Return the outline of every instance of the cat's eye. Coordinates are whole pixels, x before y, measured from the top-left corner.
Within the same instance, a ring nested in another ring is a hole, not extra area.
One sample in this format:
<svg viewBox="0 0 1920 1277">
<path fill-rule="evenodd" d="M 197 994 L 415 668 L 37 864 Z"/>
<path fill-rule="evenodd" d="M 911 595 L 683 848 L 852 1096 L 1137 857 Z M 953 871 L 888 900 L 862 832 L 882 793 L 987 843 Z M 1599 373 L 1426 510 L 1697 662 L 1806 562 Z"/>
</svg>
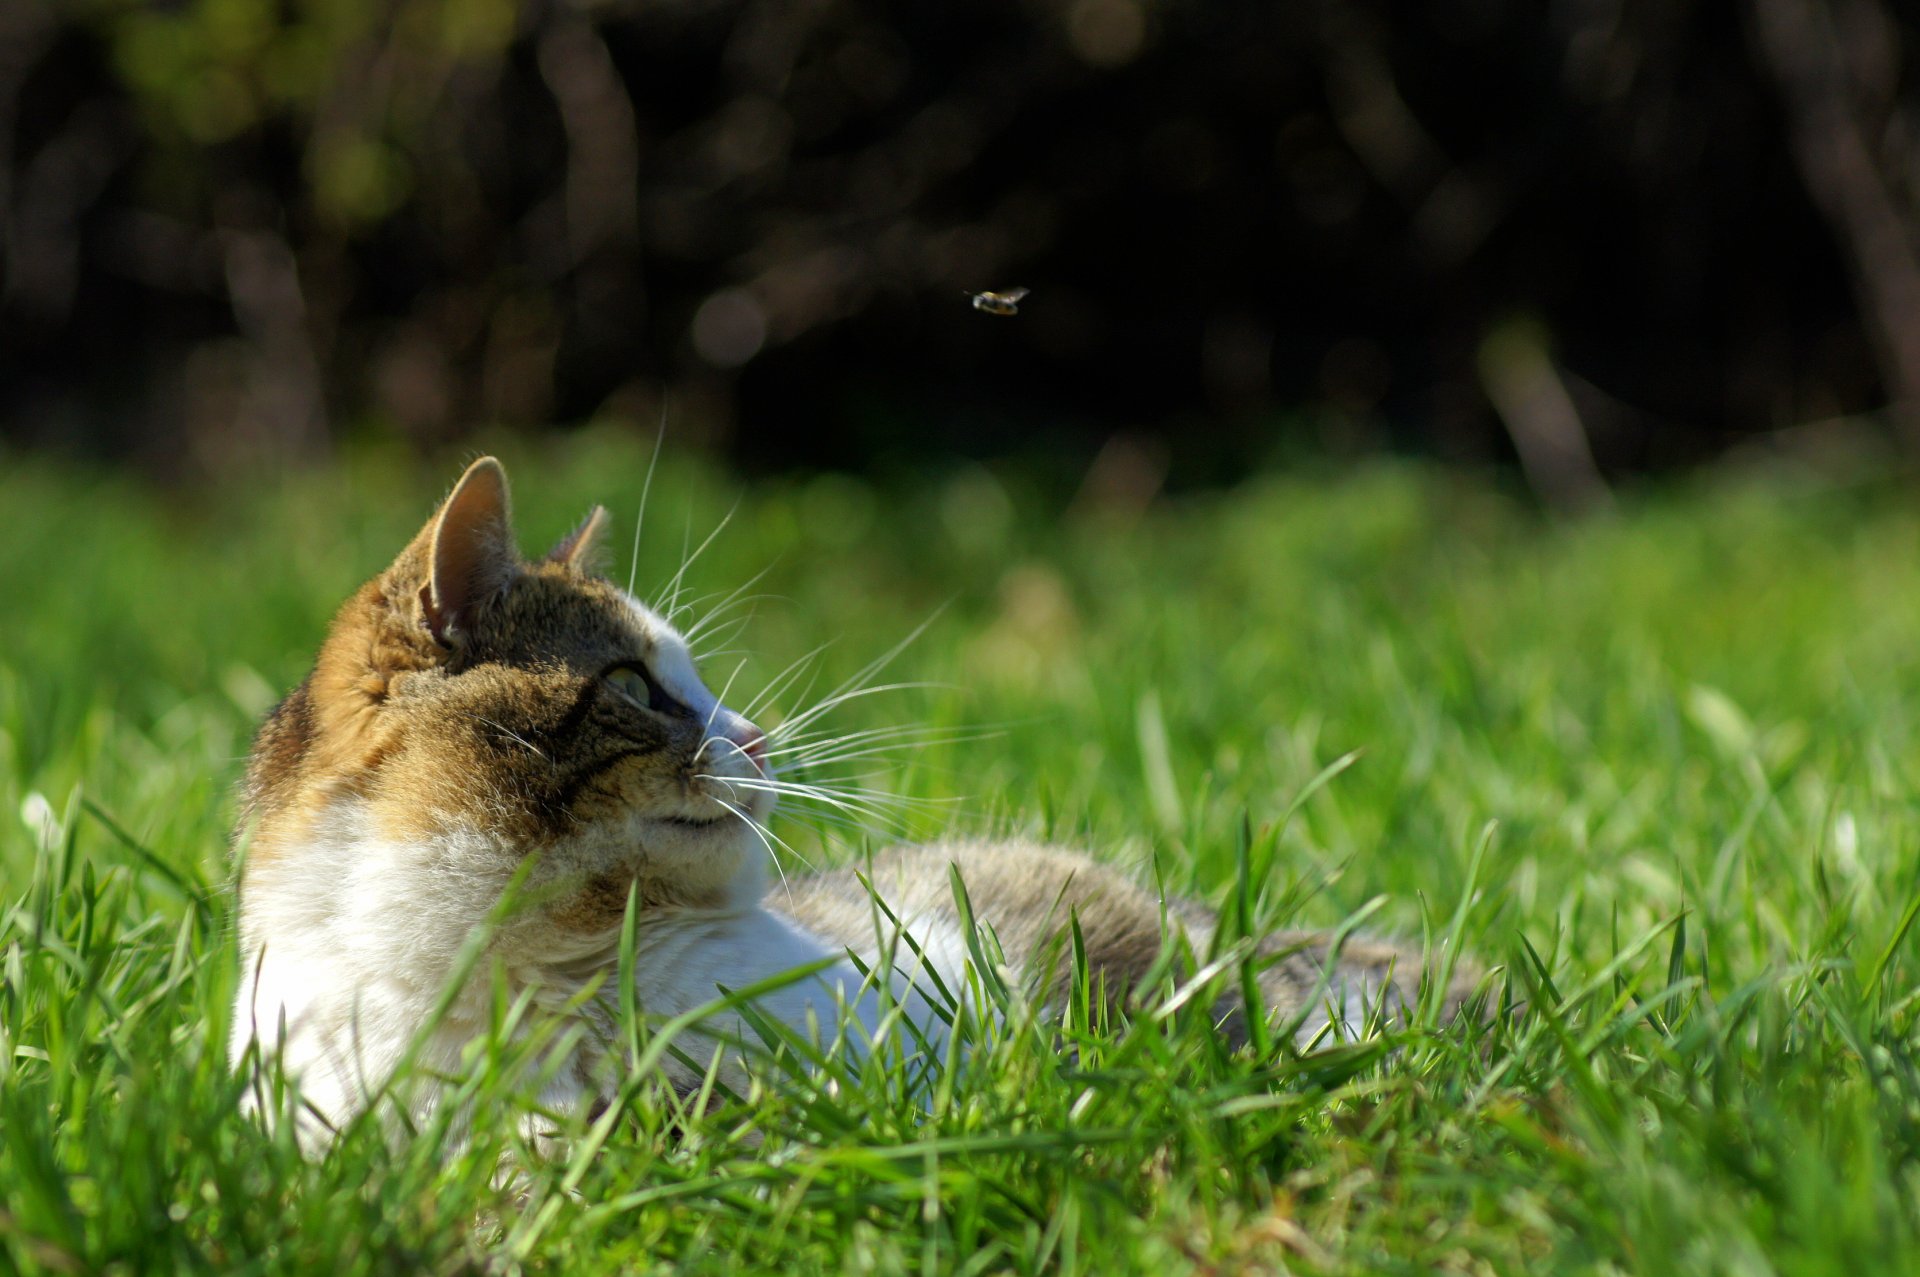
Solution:
<svg viewBox="0 0 1920 1277">
<path fill-rule="evenodd" d="M 659 713 L 670 713 L 679 705 L 644 668 L 636 665 L 622 665 L 608 672 L 605 677 L 612 686 L 636 704 Z"/>
</svg>

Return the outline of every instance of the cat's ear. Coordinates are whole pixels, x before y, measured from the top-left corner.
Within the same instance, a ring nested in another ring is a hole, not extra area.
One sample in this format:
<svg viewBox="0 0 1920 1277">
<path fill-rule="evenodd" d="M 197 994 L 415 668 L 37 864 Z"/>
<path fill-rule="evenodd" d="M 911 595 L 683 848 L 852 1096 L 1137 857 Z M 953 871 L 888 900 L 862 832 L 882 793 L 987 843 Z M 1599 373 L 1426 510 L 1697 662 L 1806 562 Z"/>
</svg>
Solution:
<svg viewBox="0 0 1920 1277">
<path fill-rule="evenodd" d="M 511 528 L 507 481 L 503 466 L 493 457 L 482 457 L 467 469 L 429 526 L 426 580 L 419 592 L 423 620 L 435 639 L 445 645 L 480 604 L 505 590 L 520 566 Z"/>
<path fill-rule="evenodd" d="M 553 547 L 545 557 L 547 562 L 563 565 L 581 572 L 591 574 L 599 570 L 603 535 L 609 523 L 609 516 L 604 507 L 596 505 L 585 519 L 572 531 Z"/>
</svg>

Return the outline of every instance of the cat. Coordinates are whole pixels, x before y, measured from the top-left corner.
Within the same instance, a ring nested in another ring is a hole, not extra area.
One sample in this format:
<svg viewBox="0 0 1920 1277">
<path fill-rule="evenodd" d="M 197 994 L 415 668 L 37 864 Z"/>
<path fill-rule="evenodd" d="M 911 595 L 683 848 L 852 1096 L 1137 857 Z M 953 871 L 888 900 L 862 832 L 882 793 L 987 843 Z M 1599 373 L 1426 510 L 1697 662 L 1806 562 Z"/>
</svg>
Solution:
<svg viewBox="0 0 1920 1277">
<path fill-rule="evenodd" d="M 1064 931 L 1077 920 L 1088 965 L 1108 993 L 1123 1000 L 1162 953 L 1169 925 L 1205 956 L 1217 922 L 1201 904 L 1156 896 L 1084 853 L 1015 840 L 956 840 L 883 852 L 863 868 L 816 874 L 767 891 L 764 827 L 774 805 L 768 737 L 704 686 L 682 637 L 663 619 L 593 568 L 607 518 L 600 507 L 538 561 L 517 551 L 503 466 L 485 457 L 473 463 L 416 537 L 338 611 L 310 674 L 259 727 L 246 773 L 239 830 L 241 975 L 230 1048 L 235 1066 L 276 1055 L 302 1097 L 301 1136 L 317 1144 L 372 1102 L 405 1061 L 416 1086 L 401 1103 L 418 1116 L 439 1102 L 433 1078 L 457 1073 L 464 1047 L 488 1030 L 493 979 L 590 1028 L 545 1068 L 538 1107 L 557 1113 L 597 1104 L 625 1061 L 610 1060 L 623 929 L 632 899 L 635 1002 L 650 1016 L 677 1016 L 791 970 L 803 973 L 757 995 L 751 1011 L 859 1053 L 892 1033 L 917 1052 L 940 1052 L 956 991 L 967 989 L 968 936 L 949 876 L 956 869 L 977 914 L 1043 1003 L 1067 997 Z M 1416 952 L 1354 938 L 1334 956 L 1324 935 L 1283 933 L 1264 938 L 1260 992 L 1275 1021 L 1292 1018 L 1303 1041 L 1334 1023 L 1403 1018 L 1419 995 L 1422 965 Z M 729 1086 L 744 1086 L 755 1037 L 737 1005 L 705 1017 L 661 1063 L 674 1086 L 695 1087 L 710 1063 Z M 1236 1004 L 1220 1006 L 1221 1031 L 1244 1043 L 1248 1028 Z M 1445 993 L 1449 1008 L 1462 1003 L 1470 974 Z M 465 962 L 479 936 L 485 962 Z"/>
</svg>

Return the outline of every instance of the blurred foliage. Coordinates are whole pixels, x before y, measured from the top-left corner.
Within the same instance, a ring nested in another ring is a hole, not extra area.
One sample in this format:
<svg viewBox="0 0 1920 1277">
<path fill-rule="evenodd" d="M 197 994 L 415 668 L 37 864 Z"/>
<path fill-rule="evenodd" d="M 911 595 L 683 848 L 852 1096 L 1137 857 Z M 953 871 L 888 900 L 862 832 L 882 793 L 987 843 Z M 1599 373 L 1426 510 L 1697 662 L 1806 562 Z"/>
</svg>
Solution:
<svg viewBox="0 0 1920 1277">
<path fill-rule="evenodd" d="M 0 222 L 6 229 L 0 320 L 0 432 L 18 441 L 100 451 L 184 471 L 324 453 L 349 429 L 443 443 L 481 424 L 671 417 L 684 432 L 728 441 L 742 464 L 894 464 L 934 449 L 1053 449 L 1084 460 L 1118 431 L 1152 478 L 1220 478 L 1291 448 L 1348 453 L 1402 445 L 1457 459 L 1517 456 L 1545 496 L 1585 502 L 1597 475 L 1690 462 L 1777 427 L 1911 405 L 1920 376 L 1911 20 L 1876 0 L 1533 4 L 1524 1 L 998 0 L 891 7 L 846 0 L 555 0 L 14 0 L 0 16 Z M 980 316 L 965 291 L 1032 286 L 1016 319 Z"/>
</svg>

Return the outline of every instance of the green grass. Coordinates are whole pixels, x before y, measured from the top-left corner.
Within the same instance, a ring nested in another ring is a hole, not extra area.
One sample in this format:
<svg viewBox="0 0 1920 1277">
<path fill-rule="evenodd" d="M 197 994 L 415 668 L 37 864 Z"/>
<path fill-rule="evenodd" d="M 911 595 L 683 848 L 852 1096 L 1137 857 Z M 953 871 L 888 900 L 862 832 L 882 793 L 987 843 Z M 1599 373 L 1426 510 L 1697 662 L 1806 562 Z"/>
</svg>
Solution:
<svg viewBox="0 0 1920 1277">
<path fill-rule="evenodd" d="M 1134 513 L 1007 486 L 976 469 L 888 493 L 829 476 L 738 485 L 669 456 L 656 483 L 638 581 L 657 585 L 741 495 L 734 519 L 688 573 L 695 594 L 727 590 L 770 563 L 734 687 L 753 690 L 819 643 L 824 688 L 933 617 L 891 672 L 946 685 L 848 703 L 841 727 L 997 725 L 997 735 L 926 749 L 878 783 L 935 804 L 911 816 L 917 831 L 1019 829 L 1085 845 L 1181 889 L 1228 901 L 1246 862 L 1261 916 L 1333 925 L 1380 897 L 1369 926 L 1436 942 L 1451 926 L 1533 1008 L 1509 1030 L 1413 1029 L 1384 1049 L 1258 1059 L 1219 1051 L 1196 1007 L 1098 1028 L 1013 1021 L 917 1108 L 883 1066 L 835 1088 L 809 1076 L 690 1115 L 643 1079 L 612 1114 L 547 1162 L 514 1151 L 504 1046 L 478 1057 L 468 1086 L 485 1118 L 470 1146 L 356 1130 L 317 1162 L 237 1114 L 223 1049 L 235 964 L 225 836 L 250 722 L 302 672 L 334 606 L 408 536 L 455 471 L 364 457 L 324 475 L 175 498 L 14 458 L 0 479 L 0 1167 L 0 1271 L 330 1272 L 603 1271 L 1908 1273 L 1920 1270 L 1920 938 L 1908 930 L 1920 901 L 1920 517 L 1906 488 L 1728 475 L 1630 499 L 1618 518 L 1560 526 L 1479 481 L 1403 468 L 1268 479 Z M 605 501 L 630 535 L 647 446 L 593 436 L 551 452 L 505 447 L 529 549 Z M 796 812 L 778 827 L 809 858 L 850 854 L 847 834 L 811 832 Z"/>
</svg>

